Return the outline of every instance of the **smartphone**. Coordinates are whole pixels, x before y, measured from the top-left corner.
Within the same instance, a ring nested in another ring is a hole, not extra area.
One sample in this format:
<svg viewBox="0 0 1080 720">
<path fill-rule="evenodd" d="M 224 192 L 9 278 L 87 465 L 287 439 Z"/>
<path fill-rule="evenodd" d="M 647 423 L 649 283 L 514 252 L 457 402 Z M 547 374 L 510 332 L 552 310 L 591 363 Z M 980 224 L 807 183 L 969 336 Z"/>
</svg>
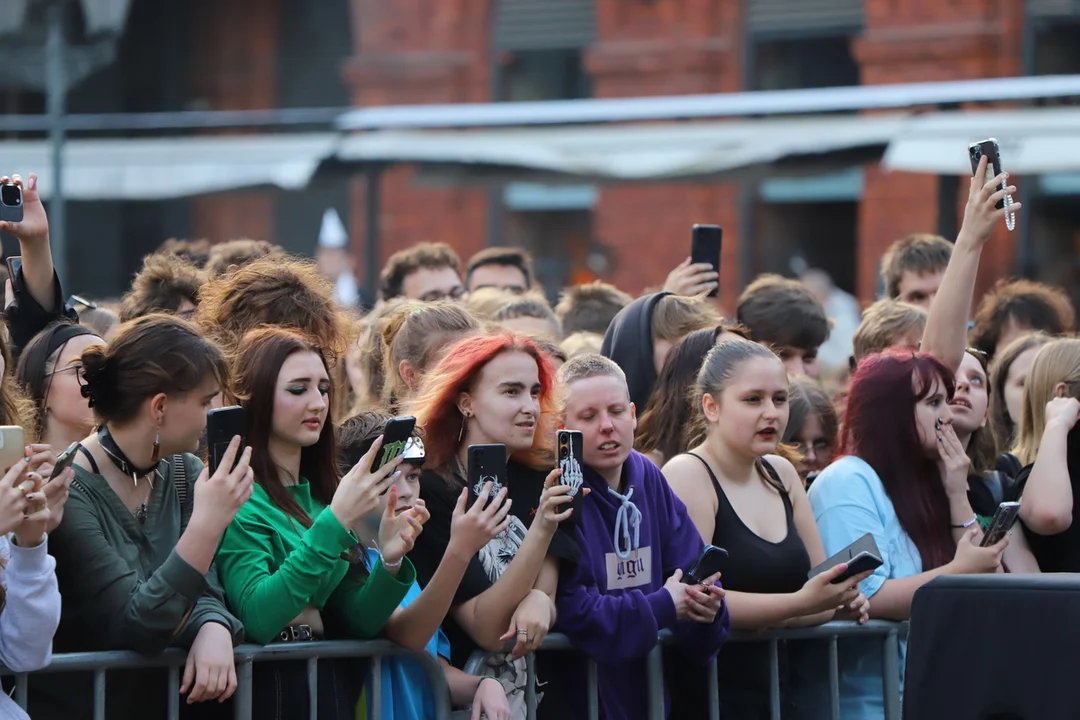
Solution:
<svg viewBox="0 0 1080 720">
<path fill-rule="evenodd" d="M 4 221 L 17 223 L 23 221 L 23 206 L 22 191 L 21 187 L 12 183 L 0 185 L 0 220 Z"/>
<path fill-rule="evenodd" d="M 22 264 L 21 256 L 9 256 L 6 261 L 10 277 L 13 283 Z"/>
<path fill-rule="evenodd" d="M 1005 536 L 1017 519 L 1020 508 L 1020 502 L 1001 502 L 980 544 L 981 547 L 988 547 L 997 543 Z"/>
<path fill-rule="evenodd" d="M 571 496 L 573 500 L 570 507 L 575 509 L 574 516 L 578 515 L 580 511 L 581 500 L 584 494 L 581 490 L 584 482 L 583 473 L 584 462 L 583 451 L 583 433 L 579 431 L 565 430 L 558 430 L 557 435 L 558 466 L 562 471 L 560 478 L 560 483 L 571 487 Z"/>
<path fill-rule="evenodd" d="M 880 552 L 872 534 L 868 533 L 851 544 L 810 571 L 807 577 L 812 578 L 842 563 L 847 563 L 848 569 L 830 583 L 839 584 L 858 574 L 880 567 L 883 563 Z"/>
<path fill-rule="evenodd" d="M 691 254 L 691 260 L 692 264 L 705 263 L 711 264 L 716 272 L 720 273 L 720 261 L 722 242 L 722 227 L 715 225 L 695 224 L 692 229 Z M 716 297 L 718 293 L 718 286 L 709 293 L 708 297 Z"/>
<path fill-rule="evenodd" d="M 5 473 L 12 467 L 25 457 L 24 431 L 22 427 L 16 426 L 0 426 L 0 471 Z"/>
<path fill-rule="evenodd" d="M 990 181 L 1002 172 L 1000 149 L 997 141 L 993 138 L 969 144 L 969 155 L 973 174 L 977 173 L 979 162 L 984 155 L 988 158 L 984 183 Z M 996 203 L 996 208 L 1000 209 L 1004 207 L 1004 198 Z"/>
<path fill-rule="evenodd" d="M 697 558 L 683 576 L 682 582 L 688 584 L 700 584 L 713 575 L 722 571 L 729 554 L 725 549 L 711 545 L 706 545 Z"/>
<path fill-rule="evenodd" d="M 57 461 L 48 480 L 51 481 L 59 477 L 61 473 L 72 465 L 77 455 L 79 443 L 75 442 L 70 445 L 58 456 Z"/>
<path fill-rule="evenodd" d="M 496 492 L 507 484 L 506 446 L 502 444 L 470 445 L 467 452 L 468 458 L 468 481 L 474 493 L 479 494 L 485 483 L 492 482 L 492 493 Z"/>
<path fill-rule="evenodd" d="M 383 431 L 383 438 L 381 450 L 374 460 L 371 468 L 373 472 L 405 452 L 406 446 L 414 431 L 416 423 L 416 418 L 411 416 L 393 418 L 387 422 Z"/>
<path fill-rule="evenodd" d="M 207 449 L 210 475 L 215 473 L 232 439 L 238 434 L 241 438 L 241 451 L 243 447 L 246 430 L 244 409 L 239 406 L 229 406 L 209 410 L 207 414 Z M 239 460 L 239 450 L 233 464 Z"/>
</svg>

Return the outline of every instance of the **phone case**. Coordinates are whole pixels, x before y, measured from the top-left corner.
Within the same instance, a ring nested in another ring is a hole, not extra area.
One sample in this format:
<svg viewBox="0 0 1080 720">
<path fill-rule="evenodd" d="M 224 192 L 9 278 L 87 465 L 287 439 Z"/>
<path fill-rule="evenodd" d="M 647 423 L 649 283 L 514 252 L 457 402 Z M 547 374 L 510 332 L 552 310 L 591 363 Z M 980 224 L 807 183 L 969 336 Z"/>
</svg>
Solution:
<svg viewBox="0 0 1080 720">
<path fill-rule="evenodd" d="M 987 547 L 995 544 L 1003 538 L 1015 522 L 1020 508 L 1020 503 L 1014 502 L 1002 502 L 992 518 L 990 526 L 985 533 L 981 542 L 981 547 Z"/>
<path fill-rule="evenodd" d="M 416 418 L 412 416 L 407 416 L 390 419 L 384 429 L 382 447 L 372 466 L 373 472 L 400 455 L 404 454 L 406 446 L 414 431 L 416 422 Z"/>
<path fill-rule="evenodd" d="M 807 577 L 812 578 L 842 563 L 849 563 L 849 569 L 839 578 L 833 582 L 839 582 L 843 579 L 863 571 L 868 568 L 852 573 L 850 566 L 863 554 L 867 555 L 877 561 L 876 567 L 882 564 L 880 551 L 872 534 L 867 533 L 810 571 Z"/>
<path fill-rule="evenodd" d="M 983 155 L 987 155 L 988 161 L 984 182 L 988 182 L 1002 172 L 1000 148 L 995 138 L 990 138 L 969 145 L 969 156 L 973 174 L 977 172 L 979 163 Z M 1004 207 L 1004 199 L 996 203 L 996 208 L 1000 209 Z"/>
<path fill-rule="evenodd" d="M 840 584 L 853 577 L 869 570 L 873 570 L 881 566 L 884 562 L 877 556 L 867 551 L 863 551 L 858 554 L 848 562 L 848 568 L 829 584 Z"/>
<path fill-rule="evenodd" d="M 70 445 L 58 456 L 57 461 L 50 476 L 49 480 L 55 479 L 65 470 L 73 464 L 78 451 L 79 443 L 75 442 Z"/>
<path fill-rule="evenodd" d="M 492 482 L 491 494 L 496 493 L 506 485 L 506 478 L 507 470 L 505 445 L 498 444 L 474 445 L 468 448 L 468 478 L 469 484 L 475 494 L 479 494 L 485 483 Z"/>
<path fill-rule="evenodd" d="M 5 473 L 24 457 L 25 448 L 23 428 L 18 426 L 0 426 L 0 471 Z"/>
<path fill-rule="evenodd" d="M 689 584 L 698 584 L 718 572 L 723 572 L 723 562 L 728 558 L 727 550 L 711 545 L 706 545 L 692 565 L 683 576 L 682 582 Z"/>
<path fill-rule="evenodd" d="M 692 231 L 691 252 L 691 260 L 692 264 L 705 263 L 711 264 L 716 272 L 720 272 L 720 259 L 722 244 L 722 230 L 718 225 L 693 225 Z M 716 297 L 718 293 L 718 287 L 709 293 L 708 297 Z"/>
<path fill-rule="evenodd" d="M 207 442 L 209 466 L 209 471 L 212 475 L 217 469 L 234 436 L 239 435 L 242 439 L 242 447 L 246 431 L 244 409 L 239 406 L 229 406 L 210 410 L 207 414 Z M 240 460 L 238 452 L 236 461 Z"/>
<path fill-rule="evenodd" d="M 559 480 L 560 484 L 570 486 L 572 500 L 571 507 L 575 509 L 574 515 L 578 514 L 583 494 L 581 490 L 584 481 L 583 472 L 584 459 L 583 454 L 583 434 L 578 431 L 560 430 L 557 434 L 558 466 L 563 472 Z"/>
</svg>

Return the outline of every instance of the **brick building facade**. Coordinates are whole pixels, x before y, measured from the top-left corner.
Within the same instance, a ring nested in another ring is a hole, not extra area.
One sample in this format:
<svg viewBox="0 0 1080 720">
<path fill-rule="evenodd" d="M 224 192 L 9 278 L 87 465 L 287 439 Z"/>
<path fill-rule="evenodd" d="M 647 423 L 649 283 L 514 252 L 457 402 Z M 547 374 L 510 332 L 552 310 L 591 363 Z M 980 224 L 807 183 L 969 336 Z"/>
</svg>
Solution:
<svg viewBox="0 0 1080 720">
<path fill-rule="evenodd" d="M 882 171 L 871 165 L 861 168 L 859 192 L 843 207 L 822 206 L 815 210 L 762 209 L 754 188 L 730 182 L 596 187 L 574 244 L 599 244 L 611 260 L 602 277 L 634 293 L 662 282 L 667 269 L 685 257 L 692 222 L 715 222 L 725 227 L 721 304 L 731 309 L 745 275 L 767 270 L 786 271 L 787 246 L 762 240 L 769 227 L 783 235 L 784 222 L 814 227 L 813 246 L 827 246 L 832 235 L 850 237 L 831 248 L 837 280 L 867 302 L 877 293 L 877 262 L 886 245 L 913 231 L 955 232 L 967 192 L 967 180 Z M 494 48 L 491 37 L 496 0 L 342 0 L 351 3 L 351 55 L 342 63 L 339 78 L 354 106 L 424 103 L 485 102 L 506 99 L 499 83 L 516 54 Z M 759 40 L 745 30 L 745 2 L 730 0 L 595 0 L 595 38 L 577 54 L 593 98 L 726 92 L 769 87 L 753 75 L 761 66 Z M 862 84 L 1011 76 L 1033 71 L 1024 67 L 1025 0 L 865 0 L 861 27 L 818 33 L 835 44 L 837 34 Z M 382 174 L 381 257 L 419 240 L 444 240 L 465 257 L 488 243 L 520 243 L 519 229 L 500 192 L 491 188 L 422 186 L 409 167 L 395 167 Z M 273 56 L 271 45 L 282 34 L 280 4 L 258 0 L 199 1 L 200 12 L 217 14 L 211 25 L 220 29 L 198 37 L 198 92 L 216 108 L 272 107 L 277 99 L 274 69 L 252 59 Z M 193 206 L 193 225 L 198 235 L 276 237 L 271 193 L 250 192 L 198 199 Z M 1015 237 L 1001 230 L 985 258 L 984 278 L 1012 274 L 1016 269 Z M 364 179 L 350 181 L 347 218 L 357 258 L 364 258 Z M 542 255 L 572 254 L 571 263 L 582 264 L 586 256 L 556 237 L 567 225 L 549 235 L 533 230 L 530 248 Z M 793 35 L 815 39 L 814 32 Z"/>
</svg>

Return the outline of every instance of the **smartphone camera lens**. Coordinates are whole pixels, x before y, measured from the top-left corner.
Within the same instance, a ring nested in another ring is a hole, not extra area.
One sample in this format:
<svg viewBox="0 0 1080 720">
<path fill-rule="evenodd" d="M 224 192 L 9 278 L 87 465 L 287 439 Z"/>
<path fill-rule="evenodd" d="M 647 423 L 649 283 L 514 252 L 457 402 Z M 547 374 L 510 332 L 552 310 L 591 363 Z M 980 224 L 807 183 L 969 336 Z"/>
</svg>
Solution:
<svg viewBox="0 0 1080 720">
<path fill-rule="evenodd" d="M 0 203 L 6 206 L 12 207 L 16 207 L 20 206 L 22 202 L 21 193 L 19 186 L 12 184 L 6 184 L 0 187 Z"/>
</svg>

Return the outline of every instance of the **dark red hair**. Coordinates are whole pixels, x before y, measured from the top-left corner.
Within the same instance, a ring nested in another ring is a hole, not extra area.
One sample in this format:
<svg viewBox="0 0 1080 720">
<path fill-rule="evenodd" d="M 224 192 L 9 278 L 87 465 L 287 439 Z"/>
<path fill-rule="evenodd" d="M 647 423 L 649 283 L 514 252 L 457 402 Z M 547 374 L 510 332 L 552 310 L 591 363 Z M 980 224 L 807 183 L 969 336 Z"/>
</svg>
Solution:
<svg viewBox="0 0 1080 720">
<path fill-rule="evenodd" d="M 909 536 L 920 553 L 924 571 L 939 567 L 951 561 L 955 553 L 948 500 L 936 461 L 927 457 L 920 440 L 915 418 L 916 405 L 930 394 L 937 380 L 947 399 L 954 393 L 953 373 L 930 354 L 895 351 L 867 356 L 858 366 L 853 376 L 843 426 L 843 445 L 845 454 L 853 455 L 867 462 L 878 475 L 893 505 L 902 528 Z"/>
<path fill-rule="evenodd" d="M 449 469 L 460 444 L 459 436 L 462 426 L 462 416 L 457 404 L 461 393 L 470 390 L 483 367 L 498 355 L 510 352 L 525 352 L 536 361 L 540 385 L 539 402 L 541 415 L 538 419 L 532 449 L 516 454 L 515 459 L 536 468 L 551 467 L 554 461 L 554 423 L 556 411 L 554 393 L 554 369 L 546 355 L 534 341 L 526 337 L 508 332 L 498 332 L 490 335 L 468 337 L 452 346 L 440 363 L 426 374 L 422 387 L 412 403 L 412 412 L 417 418 L 417 424 L 423 428 L 426 458 L 425 465 L 440 470 Z"/>
</svg>

